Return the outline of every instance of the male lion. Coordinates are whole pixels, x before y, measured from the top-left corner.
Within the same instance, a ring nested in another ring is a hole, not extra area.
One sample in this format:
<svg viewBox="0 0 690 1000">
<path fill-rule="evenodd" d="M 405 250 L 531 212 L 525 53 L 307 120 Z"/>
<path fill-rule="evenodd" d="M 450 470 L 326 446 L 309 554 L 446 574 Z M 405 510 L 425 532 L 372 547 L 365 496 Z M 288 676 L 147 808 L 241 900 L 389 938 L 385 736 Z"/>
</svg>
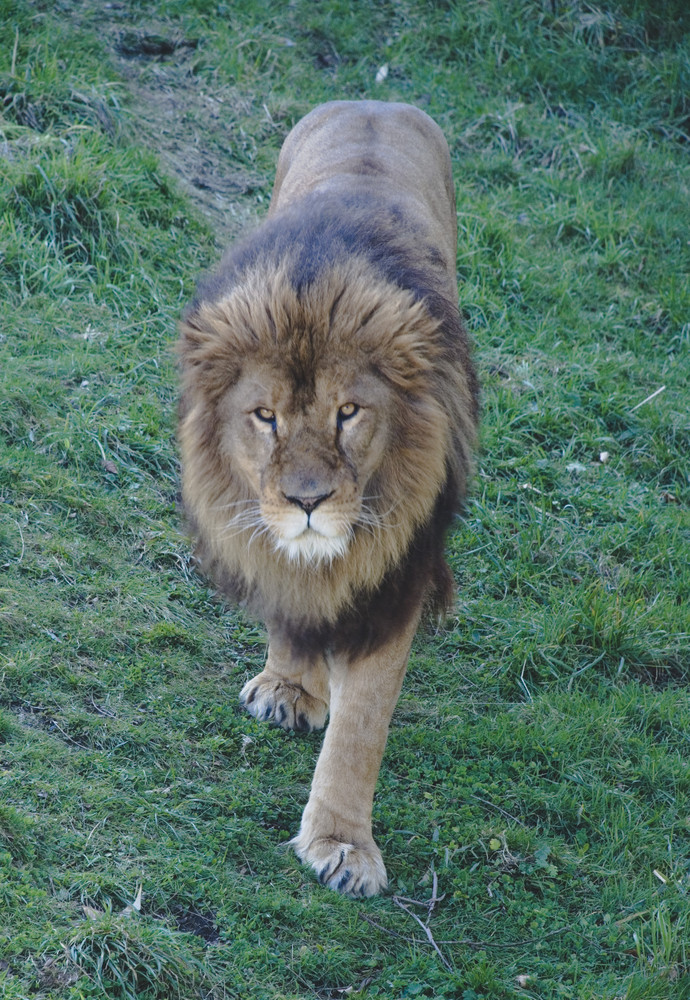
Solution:
<svg viewBox="0 0 690 1000">
<path fill-rule="evenodd" d="M 243 687 L 239 700 L 252 715 L 287 728 L 310 730 L 329 724 L 294 848 L 324 884 L 352 896 L 371 896 L 387 885 L 385 867 L 371 830 L 373 796 L 391 717 L 400 691 L 411 643 L 425 606 L 443 610 L 452 598 L 452 577 L 443 557 L 443 538 L 465 492 L 477 412 L 477 386 L 457 305 L 455 201 L 448 148 L 439 126 L 411 105 L 365 101 L 328 103 L 315 109 L 296 125 L 282 146 L 268 218 L 258 230 L 225 254 L 216 273 L 202 282 L 181 323 L 182 404 L 179 435 L 183 466 L 183 495 L 203 568 L 225 594 L 265 621 L 269 639 L 266 667 Z"/>
</svg>

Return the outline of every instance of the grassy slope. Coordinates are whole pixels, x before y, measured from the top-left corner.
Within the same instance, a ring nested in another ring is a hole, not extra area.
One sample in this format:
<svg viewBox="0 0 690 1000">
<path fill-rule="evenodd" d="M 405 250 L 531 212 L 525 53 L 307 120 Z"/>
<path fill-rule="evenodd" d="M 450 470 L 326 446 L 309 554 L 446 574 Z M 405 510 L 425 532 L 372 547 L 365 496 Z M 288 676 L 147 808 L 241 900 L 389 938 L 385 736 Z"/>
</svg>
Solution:
<svg viewBox="0 0 690 1000">
<path fill-rule="evenodd" d="M 0 566 L 0 997 L 30 997 L 337 997 L 350 987 L 368 997 L 674 998 L 690 993 L 690 887 L 689 513 L 690 168 L 688 162 L 690 56 L 684 3 L 602 5 L 528 2 L 249 4 L 182 1 L 115 7 L 122 26 L 199 39 L 198 47 L 145 65 L 154 83 L 187 62 L 189 91 L 216 99 L 229 162 L 253 179 L 241 210 L 262 213 L 278 147 L 289 125 L 316 102 L 335 97 L 377 96 L 418 102 L 444 126 L 453 154 L 458 191 L 460 293 L 484 386 L 484 431 L 474 498 L 449 547 L 461 590 L 457 615 L 442 632 L 420 636 L 391 734 L 374 816 L 395 893 L 423 901 L 443 893 L 428 921 L 443 958 L 391 895 L 362 905 L 323 892 L 281 845 L 296 828 L 320 741 L 276 732 L 239 713 L 236 692 L 263 659 L 261 631 L 218 604 L 192 570 L 176 507 L 174 323 L 198 270 L 215 258 L 213 238 L 149 153 L 137 148 L 125 90 L 109 60 L 109 39 L 83 4 L 14 3 L 2 12 L 0 226 Z M 122 915 L 142 885 L 142 912 Z"/>
</svg>

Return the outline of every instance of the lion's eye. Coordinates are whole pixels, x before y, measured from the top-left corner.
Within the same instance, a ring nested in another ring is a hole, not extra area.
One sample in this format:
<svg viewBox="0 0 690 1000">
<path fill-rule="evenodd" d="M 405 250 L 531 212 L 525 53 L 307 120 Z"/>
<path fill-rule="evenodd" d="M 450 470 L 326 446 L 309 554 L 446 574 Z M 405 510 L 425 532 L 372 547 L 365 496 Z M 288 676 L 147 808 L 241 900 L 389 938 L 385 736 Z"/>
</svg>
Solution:
<svg viewBox="0 0 690 1000">
<path fill-rule="evenodd" d="M 255 416 L 262 422 L 270 424 L 275 428 L 276 421 L 275 412 L 267 407 L 259 407 L 253 411 Z"/>
<path fill-rule="evenodd" d="M 344 421 L 345 422 L 355 416 L 359 410 L 359 406 L 354 403 L 346 403 L 339 407 L 338 412 L 338 423 L 340 427 Z"/>
</svg>

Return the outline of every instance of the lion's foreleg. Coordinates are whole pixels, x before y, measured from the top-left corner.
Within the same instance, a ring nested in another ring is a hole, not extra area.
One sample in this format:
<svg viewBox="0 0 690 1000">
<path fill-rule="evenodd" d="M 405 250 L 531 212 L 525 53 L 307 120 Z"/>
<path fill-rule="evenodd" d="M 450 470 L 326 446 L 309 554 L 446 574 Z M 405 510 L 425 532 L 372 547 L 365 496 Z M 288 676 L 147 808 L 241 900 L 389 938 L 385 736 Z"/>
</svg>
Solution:
<svg viewBox="0 0 690 1000">
<path fill-rule="evenodd" d="M 269 634 L 269 646 L 266 664 L 263 671 L 246 683 L 240 694 L 240 701 L 249 713 L 261 720 L 271 721 L 286 729 L 311 730 L 321 728 L 325 725 L 328 712 L 329 696 L 329 674 L 323 657 L 304 659 L 297 657 L 290 646 L 276 637 Z"/>
<path fill-rule="evenodd" d="M 373 654 L 353 660 L 334 656 L 329 661 L 331 685 L 330 721 L 315 771 L 310 796 L 303 814 L 300 830 L 292 843 L 299 857 L 313 868 L 323 884 L 352 896 L 371 896 L 387 886 L 387 877 L 381 853 L 372 836 L 371 823 L 373 799 L 391 718 L 400 692 L 412 640 L 418 621 L 416 617 L 387 645 Z"/>
</svg>

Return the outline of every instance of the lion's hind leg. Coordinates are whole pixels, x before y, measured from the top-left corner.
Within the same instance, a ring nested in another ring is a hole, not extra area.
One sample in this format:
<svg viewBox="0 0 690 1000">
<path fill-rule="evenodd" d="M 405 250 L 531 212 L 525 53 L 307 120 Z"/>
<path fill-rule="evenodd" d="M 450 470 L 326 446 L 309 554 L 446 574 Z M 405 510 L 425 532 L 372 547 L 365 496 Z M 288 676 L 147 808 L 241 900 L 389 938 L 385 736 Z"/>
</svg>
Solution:
<svg viewBox="0 0 690 1000">
<path fill-rule="evenodd" d="M 240 694 L 240 704 L 251 714 L 261 721 L 271 721 L 285 729 L 308 731 L 323 728 L 328 714 L 329 692 L 328 670 L 323 658 L 301 663 L 296 661 L 290 652 L 278 642 L 271 640 L 265 669 L 245 684 Z"/>
</svg>

